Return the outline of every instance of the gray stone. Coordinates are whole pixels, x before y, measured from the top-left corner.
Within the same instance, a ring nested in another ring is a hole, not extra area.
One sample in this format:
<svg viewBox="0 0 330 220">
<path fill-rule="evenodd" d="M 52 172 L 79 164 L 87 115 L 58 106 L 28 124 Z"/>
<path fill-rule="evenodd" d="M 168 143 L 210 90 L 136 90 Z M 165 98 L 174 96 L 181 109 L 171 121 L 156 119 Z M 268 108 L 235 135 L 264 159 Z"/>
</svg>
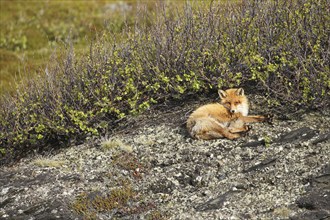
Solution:
<svg viewBox="0 0 330 220">
<path fill-rule="evenodd" d="M 99 195 L 110 195 L 115 191 L 123 193 L 119 189 L 131 189 L 132 196 L 123 206 L 110 210 L 94 210 L 96 219 L 144 219 L 161 216 L 165 219 L 279 219 L 304 219 L 306 215 L 312 219 L 328 217 L 329 194 L 330 148 L 327 134 L 330 129 L 330 116 L 318 113 L 306 114 L 300 119 L 288 121 L 276 120 L 271 124 L 252 124 L 253 128 L 243 137 L 237 140 L 220 139 L 209 141 L 195 140 L 189 137 L 184 126 L 185 114 L 200 104 L 196 101 L 187 105 L 174 106 L 170 111 L 151 111 L 146 114 L 125 121 L 123 125 L 104 137 L 96 138 L 81 145 L 74 145 L 47 157 L 33 156 L 25 158 L 13 166 L 3 166 L 0 170 L 0 219 L 83 219 L 82 214 L 74 211 L 71 205 L 84 195 L 91 200 Z M 114 148 L 105 149 L 99 146 L 105 140 L 118 140 L 126 146 L 130 146 L 130 153 Z M 40 166 L 35 161 L 45 159 L 49 166 Z M 266 137 L 271 140 L 264 144 Z M 57 165 L 51 161 L 61 161 Z M 250 112 L 257 112 L 253 108 Z"/>
</svg>

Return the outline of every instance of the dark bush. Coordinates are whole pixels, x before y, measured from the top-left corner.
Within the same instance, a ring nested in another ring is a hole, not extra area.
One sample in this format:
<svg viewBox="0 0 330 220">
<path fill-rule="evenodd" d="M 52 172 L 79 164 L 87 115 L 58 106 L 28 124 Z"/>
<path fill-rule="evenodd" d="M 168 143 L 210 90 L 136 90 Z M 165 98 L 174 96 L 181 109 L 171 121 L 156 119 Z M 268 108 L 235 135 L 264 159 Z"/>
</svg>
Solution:
<svg viewBox="0 0 330 220">
<path fill-rule="evenodd" d="M 169 98 L 184 99 L 188 94 L 209 92 L 221 88 L 240 86 L 264 95 L 270 106 L 283 106 L 287 108 L 320 109 L 329 107 L 330 72 L 329 67 L 330 17 L 329 0 L 261 1 L 254 0 L 229 5 L 212 3 L 207 8 L 188 5 L 182 10 L 171 10 L 165 6 L 158 9 L 155 19 L 151 20 L 147 14 L 142 14 L 137 23 L 123 32 L 123 39 L 119 44 L 111 40 L 111 33 L 106 33 L 90 46 L 90 52 L 77 61 L 72 46 L 67 45 L 65 58 L 52 58 L 44 74 L 38 78 L 24 84 L 15 97 L 3 97 L 0 112 L 0 153 L 4 159 L 16 156 L 22 156 L 24 152 L 65 143 L 71 140 L 83 139 L 88 135 L 96 135 L 116 125 L 116 122 L 127 115 L 138 114 L 149 108 L 153 104 L 160 103 Z"/>
</svg>

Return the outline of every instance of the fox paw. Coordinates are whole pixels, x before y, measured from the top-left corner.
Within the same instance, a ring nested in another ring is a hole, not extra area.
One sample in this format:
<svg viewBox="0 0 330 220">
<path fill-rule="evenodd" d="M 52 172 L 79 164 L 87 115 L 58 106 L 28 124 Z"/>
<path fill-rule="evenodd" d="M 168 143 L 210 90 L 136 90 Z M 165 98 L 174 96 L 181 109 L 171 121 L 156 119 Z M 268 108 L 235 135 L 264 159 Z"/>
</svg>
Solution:
<svg viewBox="0 0 330 220">
<path fill-rule="evenodd" d="M 241 136 L 244 137 L 248 136 L 248 130 L 249 132 L 252 128 L 252 126 L 250 125 L 245 125 L 246 130 L 241 133 Z"/>
<path fill-rule="evenodd" d="M 233 134 L 227 136 L 228 139 L 233 140 L 238 138 L 242 136 L 241 135 L 237 133 L 233 133 Z"/>
<path fill-rule="evenodd" d="M 245 130 L 241 132 L 242 136 L 246 136 L 248 133 L 252 128 L 252 126 L 250 125 L 245 125 Z"/>
</svg>

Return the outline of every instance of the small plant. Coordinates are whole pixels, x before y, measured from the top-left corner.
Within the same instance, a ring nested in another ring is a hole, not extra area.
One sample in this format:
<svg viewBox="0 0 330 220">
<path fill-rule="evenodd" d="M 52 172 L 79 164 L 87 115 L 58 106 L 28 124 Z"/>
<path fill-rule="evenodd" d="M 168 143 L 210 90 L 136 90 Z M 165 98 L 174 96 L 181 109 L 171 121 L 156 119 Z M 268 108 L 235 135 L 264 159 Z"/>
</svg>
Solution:
<svg viewBox="0 0 330 220">
<path fill-rule="evenodd" d="M 39 158 L 33 161 L 33 163 L 34 165 L 42 167 L 50 167 L 57 168 L 61 167 L 67 163 L 65 161 L 55 160 L 44 158 Z"/>
<path fill-rule="evenodd" d="M 71 207 L 76 213 L 81 215 L 85 219 L 97 219 L 97 214 L 105 212 L 116 212 L 116 210 L 120 210 L 127 206 L 129 201 L 135 200 L 136 193 L 132 188 L 130 183 L 124 180 L 122 187 L 112 190 L 109 194 L 103 195 L 97 192 L 91 193 L 81 193 L 75 200 L 71 205 Z"/>
<path fill-rule="evenodd" d="M 115 140 L 106 140 L 101 143 L 101 147 L 106 150 L 117 148 L 119 148 L 123 143 L 121 141 Z"/>
<path fill-rule="evenodd" d="M 130 153 L 133 151 L 132 147 L 124 143 L 120 140 L 112 140 L 108 139 L 110 140 L 106 140 L 101 143 L 101 148 L 105 150 L 107 150 L 116 149 L 121 150 L 125 152 Z"/>
<path fill-rule="evenodd" d="M 2 154 L 4 156 L 6 153 L 6 149 L 4 148 L 0 148 L 0 154 Z"/>
<path fill-rule="evenodd" d="M 272 142 L 272 139 L 268 136 L 267 135 L 263 137 L 265 138 L 262 140 L 264 140 L 264 144 L 266 148 L 269 147 Z"/>
<path fill-rule="evenodd" d="M 147 219 L 154 220 L 160 220 L 165 219 L 165 215 L 159 211 L 154 203 L 145 201 L 141 197 L 133 188 L 129 180 L 122 179 L 120 185 L 122 186 L 114 189 L 112 189 L 109 193 L 93 192 L 84 192 L 77 196 L 70 206 L 73 211 L 78 214 L 84 219 L 99 219 L 98 216 L 99 214 L 110 213 L 115 219 L 118 215 L 123 216 L 131 216 L 133 219 L 137 214 L 146 213 Z"/>
<path fill-rule="evenodd" d="M 122 152 L 124 153 L 119 153 L 116 155 L 114 155 L 113 161 L 113 165 L 116 165 L 126 170 L 133 171 L 133 172 L 137 170 L 137 169 L 141 171 L 142 171 L 144 167 L 142 163 L 133 155 L 132 154 L 127 152 Z"/>
<path fill-rule="evenodd" d="M 163 220 L 167 219 L 165 214 L 159 211 L 159 210 L 155 210 L 153 211 L 149 214 L 147 215 L 146 219 L 149 220 Z"/>
</svg>

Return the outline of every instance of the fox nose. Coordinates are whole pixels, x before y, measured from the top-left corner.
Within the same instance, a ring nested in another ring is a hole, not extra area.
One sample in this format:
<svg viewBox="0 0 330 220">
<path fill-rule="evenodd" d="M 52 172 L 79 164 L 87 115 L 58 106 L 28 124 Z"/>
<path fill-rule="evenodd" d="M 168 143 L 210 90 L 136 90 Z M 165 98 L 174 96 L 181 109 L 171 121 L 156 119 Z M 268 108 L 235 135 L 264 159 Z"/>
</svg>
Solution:
<svg viewBox="0 0 330 220">
<path fill-rule="evenodd" d="M 231 113 L 235 113 L 235 110 L 230 110 Z"/>
</svg>

